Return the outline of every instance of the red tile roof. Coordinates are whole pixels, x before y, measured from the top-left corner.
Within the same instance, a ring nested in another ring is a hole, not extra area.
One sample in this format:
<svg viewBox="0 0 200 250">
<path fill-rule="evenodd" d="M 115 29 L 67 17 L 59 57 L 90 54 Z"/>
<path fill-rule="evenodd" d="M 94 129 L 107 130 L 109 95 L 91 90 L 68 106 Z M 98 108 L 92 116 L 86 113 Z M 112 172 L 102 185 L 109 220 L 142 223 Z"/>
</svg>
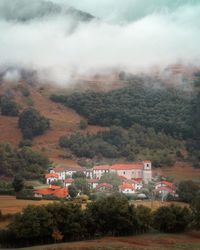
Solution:
<svg viewBox="0 0 200 250">
<path fill-rule="evenodd" d="M 97 166 L 93 167 L 93 170 L 108 170 L 112 167 L 110 166 Z"/>
<path fill-rule="evenodd" d="M 53 193 L 53 196 L 55 196 L 59 198 L 65 198 L 69 195 L 68 190 L 66 187 L 65 188 L 61 188 L 57 190 L 56 189 Z"/>
<path fill-rule="evenodd" d="M 46 174 L 45 177 L 46 179 L 51 178 L 59 178 L 58 174 L 54 173 L 48 173 L 50 174 Z"/>
<path fill-rule="evenodd" d="M 68 178 L 63 181 L 66 183 L 72 183 L 74 180 L 72 178 Z"/>
<path fill-rule="evenodd" d="M 114 187 L 110 184 L 106 183 L 103 183 L 99 184 L 96 188 L 96 189 L 100 189 L 100 188 L 104 187 L 108 189 L 112 189 Z"/>
<path fill-rule="evenodd" d="M 116 170 L 126 170 L 139 169 L 143 169 L 143 163 L 135 163 L 131 164 L 116 164 L 112 166 L 111 165 L 111 169 Z"/>
<path fill-rule="evenodd" d="M 36 190 L 34 192 L 35 194 L 39 194 L 43 196 L 51 195 L 55 196 L 59 198 L 64 198 L 68 196 L 69 195 L 68 193 L 68 189 L 66 188 L 60 188 L 60 187 L 55 189 L 51 187 L 48 188 L 47 188 Z"/>
<path fill-rule="evenodd" d="M 149 160 L 144 160 L 143 163 L 151 163 L 151 161 Z"/>
<path fill-rule="evenodd" d="M 156 182 L 156 186 L 161 185 L 163 185 L 173 189 L 176 189 L 173 183 L 171 183 L 167 181 L 161 181 L 157 183 Z"/>
<path fill-rule="evenodd" d="M 135 190 L 135 188 L 130 184 L 132 183 L 124 183 L 118 187 L 122 190 L 128 189 Z"/>
</svg>

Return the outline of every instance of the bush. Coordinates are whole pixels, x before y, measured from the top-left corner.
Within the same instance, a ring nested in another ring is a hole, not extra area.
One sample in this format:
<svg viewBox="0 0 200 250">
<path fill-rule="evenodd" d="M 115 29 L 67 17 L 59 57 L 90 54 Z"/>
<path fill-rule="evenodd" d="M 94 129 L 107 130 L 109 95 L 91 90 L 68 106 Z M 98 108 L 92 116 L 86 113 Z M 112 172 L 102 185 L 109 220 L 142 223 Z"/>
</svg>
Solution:
<svg viewBox="0 0 200 250">
<path fill-rule="evenodd" d="M 19 119 L 18 125 L 22 132 L 24 139 L 28 139 L 30 140 L 35 136 L 43 134 L 50 126 L 50 123 L 48 119 L 40 115 L 40 113 L 34 109 L 27 109 L 20 114 Z"/>
<path fill-rule="evenodd" d="M 184 232 L 188 227 L 191 220 L 191 215 L 189 209 L 185 207 L 183 208 L 179 206 L 172 205 L 168 207 L 161 207 L 155 211 L 154 215 L 153 216 L 153 227 L 161 232 L 168 233 L 177 233 Z"/>
<path fill-rule="evenodd" d="M 28 139 L 27 139 L 20 141 L 19 146 L 20 148 L 27 147 L 32 147 L 32 141 Z"/>
<path fill-rule="evenodd" d="M 88 124 L 87 120 L 83 119 L 84 120 L 81 120 L 79 125 L 80 129 L 84 129 L 83 130 L 87 128 Z"/>
<path fill-rule="evenodd" d="M 15 102 L 5 97 L 2 97 L 1 100 L 1 114 L 5 116 L 18 116 L 19 112 L 17 105 Z"/>
</svg>

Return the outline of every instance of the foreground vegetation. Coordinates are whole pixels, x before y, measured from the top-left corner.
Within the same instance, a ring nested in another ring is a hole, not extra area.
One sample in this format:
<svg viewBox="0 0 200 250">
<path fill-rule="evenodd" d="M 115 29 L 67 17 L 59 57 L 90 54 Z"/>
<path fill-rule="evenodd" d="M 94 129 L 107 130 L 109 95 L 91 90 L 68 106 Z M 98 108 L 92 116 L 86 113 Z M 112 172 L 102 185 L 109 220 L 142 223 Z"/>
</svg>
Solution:
<svg viewBox="0 0 200 250">
<path fill-rule="evenodd" d="M 91 239 L 102 236 L 123 236 L 143 234 L 153 229 L 161 232 L 170 233 L 179 233 L 191 228 L 200 229 L 200 199 L 196 199 L 196 202 L 192 204 L 191 209 L 172 205 L 168 207 L 161 207 L 153 212 L 148 208 L 143 206 L 137 206 L 129 205 L 128 200 L 122 195 L 117 194 L 100 198 L 95 202 L 90 203 L 84 211 L 77 205 L 70 202 L 64 203 L 49 204 L 44 206 L 30 206 L 24 209 L 22 213 L 16 215 L 7 229 L 0 231 L 0 243 L 6 247 L 29 246 L 31 245 L 65 241 L 76 241 L 80 240 Z"/>
</svg>

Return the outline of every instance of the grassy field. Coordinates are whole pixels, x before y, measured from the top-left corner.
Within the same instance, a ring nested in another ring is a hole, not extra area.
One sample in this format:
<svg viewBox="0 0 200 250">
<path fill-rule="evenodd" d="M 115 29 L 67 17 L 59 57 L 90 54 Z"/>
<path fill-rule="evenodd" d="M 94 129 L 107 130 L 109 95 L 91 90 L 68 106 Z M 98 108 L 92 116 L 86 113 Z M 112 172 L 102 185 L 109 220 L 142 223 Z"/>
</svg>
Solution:
<svg viewBox="0 0 200 250">
<path fill-rule="evenodd" d="M 157 201 L 152 201 L 146 200 L 144 201 L 130 201 L 130 203 L 136 206 L 142 205 L 148 207 L 153 210 L 155 210 L 162 206 L 170 206 L 172 204 L 177 205 L 182 207 L 186 206 L 186 207 L 190 206 L 186 203 L 182 202 L 172 202 L 174 201 L 170 202 L 165 201 L 163 202 L 155 200 Z"/>
<path fill-rule="evenodd" d="M 154 174 L 161 175 L 169 176 L 173 178 L 174 178 L 175 181 L 192 180 L 199 182 L 200 182 L 200 169 L 192 167 L 190 163 L 181 162 L 177 162 L 174 166 L 170 167 L 168 167 L 158 168 L 154 169 Z"/>
<path fill-rule="evenodd" d="M 96 240 L 79 242 L 69 243 L 65 243 L 49 245 L 33 247 L 23 248 L 25 250 L 84 250 L 120 250 L 118 249 L 125 250 L 200 250 L 200 234 L 194 235 L 196 234 L 180 234 L 176 235 L 166 234 L 146 234 L 146 235 L 127 237 L 108 237 Z"/>
<path fill-rule="evenodd" d="M 16 196 L 0 196 L 0 209 L 3 215 L 4 214 L 9 214 L 7 213 L 13 214 L 19 212 L 21 212 L 23 208 L 24 208 L 29 205 L 41 205 L 50 203 L 53 201 L 42 200 L 38 201 L 28 200 L 19 200 L 14 197 Z"/>
</svg>

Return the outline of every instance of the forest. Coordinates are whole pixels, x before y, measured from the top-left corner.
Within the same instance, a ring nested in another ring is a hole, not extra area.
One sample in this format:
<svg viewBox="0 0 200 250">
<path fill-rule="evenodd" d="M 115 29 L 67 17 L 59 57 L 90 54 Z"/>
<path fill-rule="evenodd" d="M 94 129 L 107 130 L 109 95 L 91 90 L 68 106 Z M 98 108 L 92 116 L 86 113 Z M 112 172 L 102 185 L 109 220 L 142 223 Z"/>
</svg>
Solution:
<svg viewBox="0 0 200 250">
<path fill-rule="evenodd" d="M 87 118 L 89 124 L 100 125 L 109 127 L 113 125 L 129 128 L 135 123 L 145 127 L 150 127 L 154 128 L 156 132 L 160 131 L 171 135 L 183 138 L 191 137 L 193 132 L 191 114 L 193 107 L 193 101 L 189 93 L 173 88 L 159 87 L 148 87 L 142 82 L 135 82 L 130 81 L 129 85 L 121 89 L 114 90 L 107 93 L 85 92 L 87 93 L 75 93 L 69 96 L 59 95 L 52 95 L 51 99 L 56 102 L 59 102 L 76 110 L 81 115 Z"/>
<path fill-rule="evenodd" d="M 103 158 L 101 157 L 110 158 L 119 158 L 124 157 L 128 161 L 138 161 L 144 159 L 149 159 L 153 162 L 154 166 L 171 165 L 174 163 L 177 157 L 183 157 L 181 154 L 181 148 L 184 148 L 184 144 L 181 140 L 177 140 L 166 134 L 161 132 L 156 133 L 153 128 L 145 128 L 136 124 L 127 130 L 119 127 L 113 126 L 108 130 L 103 132 L 100 132 L 95 135 L 81 135 L 80 133 L 76 133 L 69 136 L 62 136 L 59 141 L 60 146 L 64 148 L 68 148 L 78 157 L 85 157 L 92 158 L 96 157 Z"/>
</svg>

